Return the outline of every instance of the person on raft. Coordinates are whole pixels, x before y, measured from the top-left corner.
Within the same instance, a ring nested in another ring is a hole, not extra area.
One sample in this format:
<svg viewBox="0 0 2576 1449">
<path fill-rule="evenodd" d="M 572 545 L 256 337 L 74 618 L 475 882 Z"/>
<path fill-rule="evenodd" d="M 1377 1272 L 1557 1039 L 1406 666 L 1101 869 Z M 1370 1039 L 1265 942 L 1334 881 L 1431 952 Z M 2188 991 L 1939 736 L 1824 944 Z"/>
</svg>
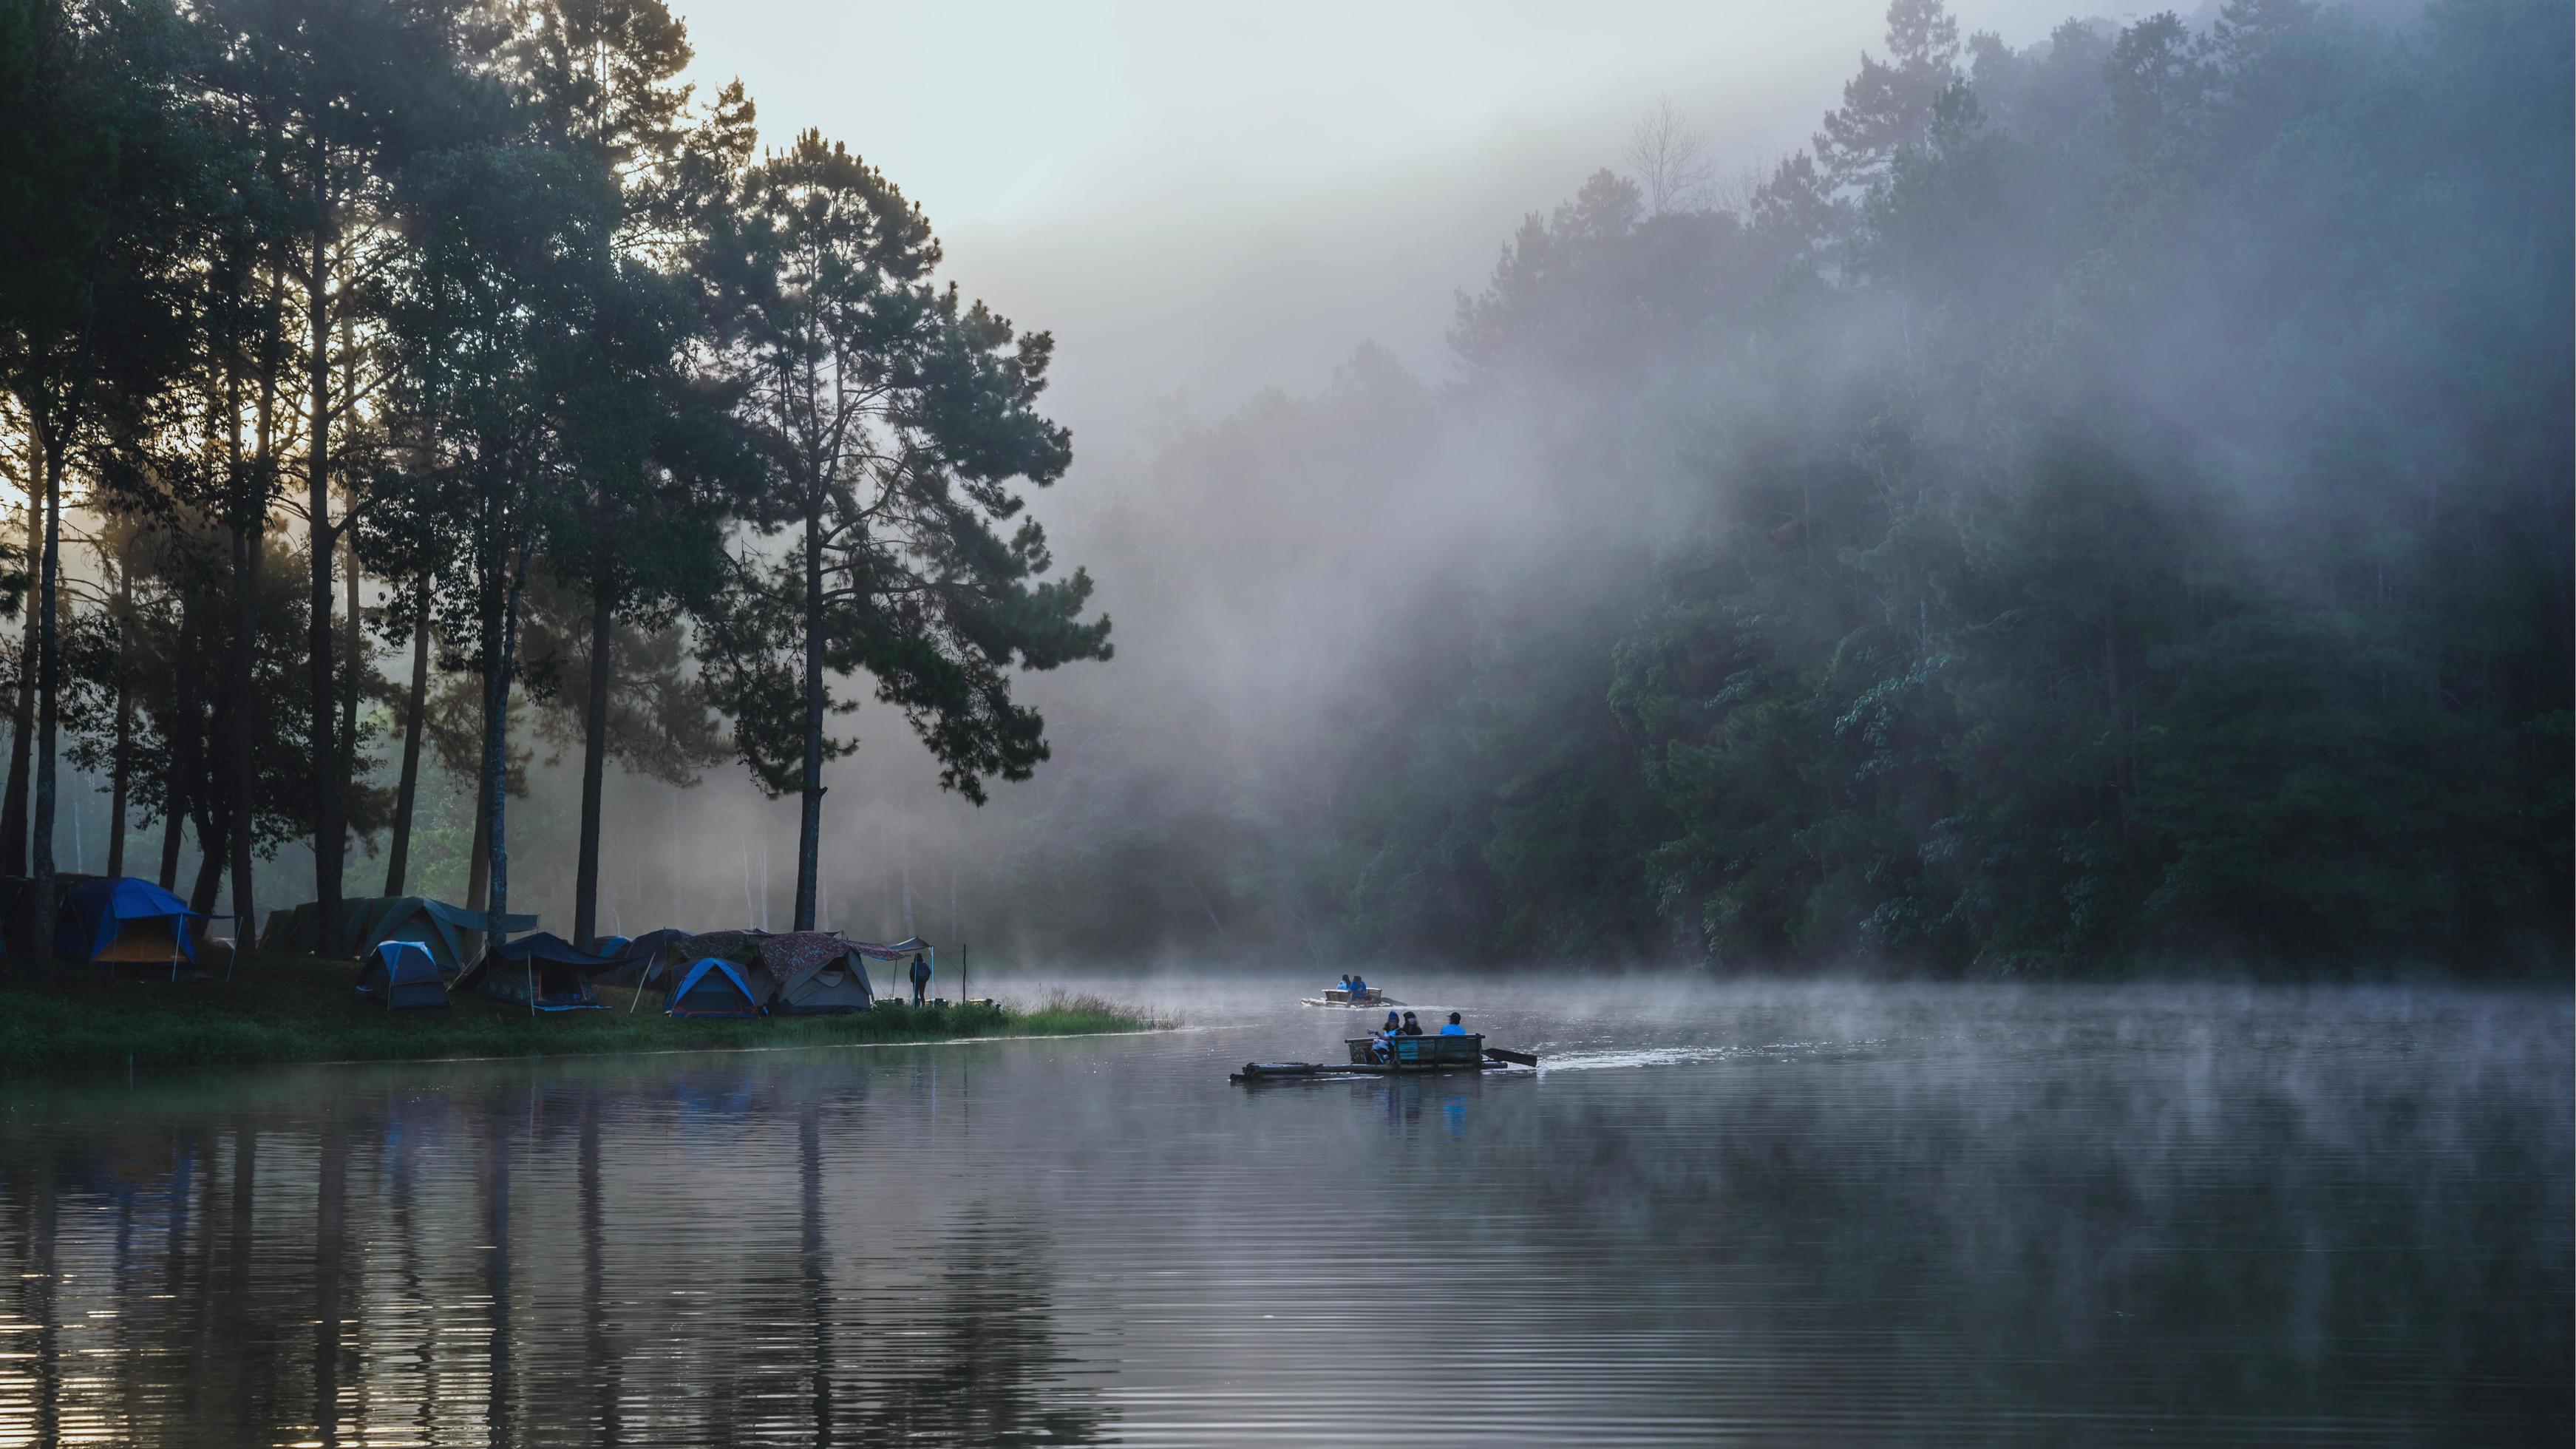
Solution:
<svg viewBox="0 0 2576 1449">
<path fill-rule="evenodd" d="M 1414 1012 L 1406 1011 L 1402 1015 L 1401 1034 L 1408 1036 L 1421 1036 L 1425 1034 Z"/>
<path fill-rule="evenodd" d="M 1355 1003 L 1365 1000 L 1368 994 L 1368 987 L 1361 976 L 1355 974 L 1347 979 L 1347 990 L 1351 1001 Z"/>
<path fill-rule="evenodd" d="M 1440 1035 L 1449 1036 L 1461 1036 L 1469 1034 L 1463 1026 L 1460 1013 L 1453 1011 L 1448 1016 L 1446 1024 L 1440 1029 Z"/>
<path fill-rule="evenodd" d="M 934 973 L 922 953 L 916 953 L 910 965 L 910 977 L 914 1007 L 924 1006 L 927 989 Z"/>
<path fill-rule="evenodd" d="M 1393 1039 L 1402 1034 L 1402 1027 L 1397 1013 L 1390 1009 L 1383 1024 L 1372 1032 L 1370 1052 L 1375 1060 L 1383 1062 L 1391 1059 L 1393 1052 Z"/>
</svg>

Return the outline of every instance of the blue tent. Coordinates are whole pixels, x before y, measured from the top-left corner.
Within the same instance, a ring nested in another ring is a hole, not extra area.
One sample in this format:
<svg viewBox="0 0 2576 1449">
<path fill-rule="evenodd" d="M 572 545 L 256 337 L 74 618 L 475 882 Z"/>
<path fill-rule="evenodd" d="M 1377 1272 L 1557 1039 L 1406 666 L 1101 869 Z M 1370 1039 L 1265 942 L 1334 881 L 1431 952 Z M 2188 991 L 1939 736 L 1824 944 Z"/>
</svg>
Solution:
<svg viewBox="0 0 2576 1449">
<path fill-rule="evenodd" d="M 739 967 L 716 957 L 703 957 L 681 972 L 680 984 L 670 999 L 667 1014 L 676 1017 L 699 1018 L 755 1018 L 765 1013 Z"/>
<path fill-rule="evenodd" d="M 181 958 L 193 963 L 197 960 L 191 921 L 205 918 L 173 895 L 151 883 L 128 877 L 91 880 L 70 890 L 54 940 L 55 953 L 81 961 L 105 963 L 134 962 L 173 966 Z"/>
<path fill-rule="evenodd" d="M 417 942 L 391 939 L 380 944 L 362 966 L 355 992 L 362 998 L 382 999 L 388 1010 L 418 1007 L 446 1007 L 449 1003 L 444 981 L 430 952 Z"/>
</svg>

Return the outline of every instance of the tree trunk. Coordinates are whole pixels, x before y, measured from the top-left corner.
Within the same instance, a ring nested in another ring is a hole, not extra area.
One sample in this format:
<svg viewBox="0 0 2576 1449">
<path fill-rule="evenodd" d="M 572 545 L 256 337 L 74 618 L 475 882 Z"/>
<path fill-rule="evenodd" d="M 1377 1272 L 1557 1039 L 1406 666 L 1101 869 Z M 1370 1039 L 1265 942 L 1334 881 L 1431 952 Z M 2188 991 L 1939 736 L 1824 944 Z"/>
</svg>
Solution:
<svg viewBox="0 0 2576 1449">
<path fill-rule="evenodd" d="M 355 747 L 360 690 L 366 662 L 362 631 L 361 582 L 353 535 L 344 528 L 339 535 L 342 541 L 345 599 L 339 666 L 339 784 L 340 818 L 344 823 L 348 817 L 348 803 L 355 791 L 357 764 Z"/>
<path fill-rule="evenodd" d="M 175 890 L 184 828 L 192 809 L 196 785 L 202 773 L 197 767 L 203 740 L 197 693 L 201 672 L 196 663 L 204 620 L 193 590 L 182 597 L 181 625 L 175 673 L 173 722 L 166 741 L 164 808 L 164 827 L 158 882 L 163 891 Z M 216 844 L 200 836 L 200 847 L 212 851 Z"/>
<path fill-rule="evenodd" d="M 590 647 L 588 694 L 585 704 L 583 775 L 575 906 L 575 944 L 586 951 L 593 948 L 596 937 L 604 775 L 614 613 L 611 593 L 604 577 L 594 584 Z"/>
<path fill-rule="evenodd" d="M 43 454 L 42 503 L 45 517 L 39 578 L 38 728 L 34 766 L 31 872 L 34 878 L 34 944 L 39 960 L 51 954 L 56 920 L 53 841 L 56 807 L 57 699 L 59 680 L 58 582 L 60 559 L 60 480 L 63 467 L 64 442 L 58 436 L 47 438 Z"/>
<path fill-rule="evenodd" d="M 310 575 L 308 641 L 310 776 L 318 933 L 323 942 L 337 941 L 344 842 L 340 825 L 339 789 L 341 773 L 334 736 L 333 533 L 329 517 L 330 312 L 327 288 L 330 221 L 323 159 L 316 151 L 311 186 L 313 226 L 310 266 L 304 278 L 309 347 L 307 362 L 310 407 L 307 470 Z"/>
<path fill-rule="evenodd" d="M 213 849 L 201 850 L 200 861 L 189 896 L 190 909 L 206 914 L 213 913 L 223 876 L 223 856 Z M 197 832 L 201 843 L 223 841 L 234 833 L 217 804 L 211 802 L 197 812 Z M 242 933 L 247 928 L 236 922 L 237 941 L 247 939 Z"/>
<path fill-rule="evenodd" d="M 226 668 L 226 713 L 230 726 L 222 737 L 226 748 L 227 832 L 217 836 L 200 835 L 202 847 L 212 853 L 221 841 L 228 848 L 232 882 L 232 905 L 239 939 L 249 940 L 256 924 L 253 866 L 253 740 L 262 723 L 254 677 L 259 597 L 264 556 L 264 535 L 258 517 L 234 530 L 234 621 Z"/>
<path fill-rule="evenodd" d="M 481 773 L 478 767 L 475 795 L 475 826 L 471 845 L 465 906 L 472 911 L 482 911 L 488 899 L 489 875 L 490 802 L 482 787 Z"/>
<path fill-rule="evenodd" d="M 413 828 L 429 661 L 430 579 L 425 572 L 415 585 L 413 616 L 413 649 L 402 760 L 384 895 L 397 897 L 405 893 L 409 839 Z"/>
<path fill-rule="evenodd" d="M 520 595 L 531 545 L 521 545 L 515 570 L 507 582 L 497 651 L 486 656 L 494 662 L 487 670 L 487 706 L 483 764 L 484 794 L 489 806 L 488 852 L 490 861 L 490 901 L 486 909 L 487 949 L 506 940 L 503 923 L 508 911 L 508 862 L 506 828 L 506 722 Z"/>
<path fill-rule="evenodd" d="M 17 694 L 14 703 L 14 730 L 5 797 L 0 799 L 0 875 L 21 876 L 27 875 L 28 801 L 33 744 L 38 642 L 38 611 L 31 598 L 25 619 Z M 28 508 L 27 557 L 32 559 L 42 554 L 42 509 L 31 496 Z"/>
<path fill-rule="evenodd" d="M 819 860 L 819 829 L 824 788 L 822 784 L 822 736 L 825 706 L 822 622 L 822 540 L 820 511 L 808 510 L 805 529 L 804 672 L 805 731 L 802 768 L 799 850 L 793 930 L 815 930 Z"/>
<path fill-rule="evenodd" d="M 111 814 L 105 872 L 109 878 L 123 877 L 134 705 L 126 664 L 132 625 L 130 576 L 121 571 L 119 585 L 120 616 L 117 672 L 114 683 L 116 719 L 116 734 L 111 763 Z"/>
</svg>

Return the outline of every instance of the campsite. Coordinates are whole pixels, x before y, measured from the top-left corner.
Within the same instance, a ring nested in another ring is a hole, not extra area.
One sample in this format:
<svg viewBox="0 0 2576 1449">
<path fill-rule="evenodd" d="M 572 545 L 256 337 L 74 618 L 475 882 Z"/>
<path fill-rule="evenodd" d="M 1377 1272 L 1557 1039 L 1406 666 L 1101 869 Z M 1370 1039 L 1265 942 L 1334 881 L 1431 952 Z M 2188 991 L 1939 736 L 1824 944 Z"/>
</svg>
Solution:
<svg viewBox="0 0 2576 1449">
<path fill-rule="evenodd" d="M 586 952 L 519 915 L 497 950 L 484 950 L 479 912 L 416 897 L 356 902 L 339 950 L 317 952 L 311 907 L 279 908 L 263 926 L 259 946 L 229 947 L 230 921 L 198 921 L 182 901 L 144 880 L 64 877 L 53 951 L 39 953 L 21 932 L 31 882 L 0 879 L 0 931 L 9 952 L 0 990 L 0 1077 L 296 1062 L 371 1061 L 793 1047 L 1138 1030 L 1155 1024 L 1092 998 L 1049 997 L 1021 1007 L 983 1001 L 910 1007 L 893 965 L 929 943 L 858 944 L 827 933 L 662 930 Z"/>
</svg>

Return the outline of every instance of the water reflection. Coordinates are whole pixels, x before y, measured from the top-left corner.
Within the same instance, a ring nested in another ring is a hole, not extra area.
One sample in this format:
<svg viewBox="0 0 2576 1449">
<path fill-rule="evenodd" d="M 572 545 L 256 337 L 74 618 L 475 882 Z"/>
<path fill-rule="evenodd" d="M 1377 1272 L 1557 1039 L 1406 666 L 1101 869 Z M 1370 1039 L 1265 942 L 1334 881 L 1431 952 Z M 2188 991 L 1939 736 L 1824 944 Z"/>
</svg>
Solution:
<svg viewBox="0 0 2576 1449">
<path fill-rule="evenodd" d="M 0 1443 L 567 1445 L 686 1442 L 1045 1444 L 1376 1441 L 1396 1414 L 1422 1443 L 2125 1439 L 2564 1442 L 2569 1428 L 2571 1025 L 2565 1003 L 2504 998 L 2220 997 L 2145 1010 L 2133 998 L 1722 995 L 1581 1021 L 1488 1003 L 1482 1016 L 1560 1065 L 1542 1074 L 1228 1087 L 1224 1068 L 1258 1052 L 1328 1049 L 1338 1025 L 1276 1012 L 1243 1029 L 1113 1041 L 275 1073 L 0 1093 Z"/>
<path fill-rule="evenodd" d="M 649 1064 L 272 1074 L 219 1082 L 20 1094 L 0 1122 L 0 1249 L 12 1286 L 0 1332 L 0 1443 L 573 1444 L 776 1438 L 832 1443 L 904 1437 L 975 1443 L 1090 1443 L 1108 1420 L 1095 1389 L 1069 1382 L 1052 1335 L 1049 1239 L 1007 1210 L 969 1205 L 937 1222 L 941 1250 L 871 1235 L 871 1198 L 905 1191 L 865 1155 L 866 1073 L 817 1059 L 754 1065 Z"/>
</svg>

